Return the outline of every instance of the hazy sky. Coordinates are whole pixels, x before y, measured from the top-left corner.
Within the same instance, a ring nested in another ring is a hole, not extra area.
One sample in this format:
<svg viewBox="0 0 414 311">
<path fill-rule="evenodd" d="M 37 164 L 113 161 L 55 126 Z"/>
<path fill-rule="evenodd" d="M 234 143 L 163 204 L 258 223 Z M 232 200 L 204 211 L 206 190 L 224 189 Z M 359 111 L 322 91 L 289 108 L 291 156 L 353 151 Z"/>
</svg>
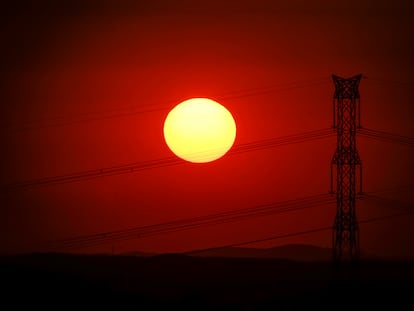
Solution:
<svg viewBox="0 0 414 311">
<path fill-rule="evenodd" d="M 1 81 L 1 185 L 17 182 L 170 157 L 171 153 L 165 144 L 162 133 L 163 122 L 169 110 L 181 101 L 191 97 L 209 97 L 217 100 L 232 112 L 237 124 L 236 145 L 281 136 L 328 128 L 332 125 L 333 74 L 348 77 L 360 73 L 364 75 L 360 85 L 362 125 L 368 128 L 414 137 L 412 88 L 414 63 L 414 8 L 409 1 L 349 1 L 339 4 L 326 1 L 257 1 L 205 1 L 198 5 L 191 1 L 133 1 L 102 4 L 97 1 L 40 1 L 2 10 L 0 77 Z M 324 193 L 329 190 L 329 169 L 336 142 L 333 138 L 232 155 L 208 164 L 183 164 L 86 181 L 2 192 L 0 215 L 0 252 L 23 251 L 48 240 L 147 225 Z M 101 246 L 100 251 L 140 249 L 146 251 L 180 251 L 244 241 L 331 225 L 336 207 L 329 205 L 293 212 Z M 382 196 L 413 203 L 410 192 L 414 170 L 412 148 L 358 137 L 358 146 L 364 169 L 364 190 L 375 191 L 405 186 L 398 191 L 380 192 Z M 413 217 L 361 225 L 361 246 L 371 252 L 383 254 L 414 254 L 407 246 L 413 243 Z M 365 199 L 358 203 L 358 217 L 366 218 L 392 214 L 397 205 Z M 291 243 L 308 243 L 330 247 L 332 232 L 325 232 L 254 245 L 260 247 Z"/>
</svg>

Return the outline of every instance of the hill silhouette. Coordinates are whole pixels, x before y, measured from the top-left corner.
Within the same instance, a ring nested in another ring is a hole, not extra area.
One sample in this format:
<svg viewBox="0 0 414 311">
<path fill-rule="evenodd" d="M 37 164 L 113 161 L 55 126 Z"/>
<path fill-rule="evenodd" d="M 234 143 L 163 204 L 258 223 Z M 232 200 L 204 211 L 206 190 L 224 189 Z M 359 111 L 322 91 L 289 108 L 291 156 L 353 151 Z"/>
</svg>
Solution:
<svg viewBox="0 0 414 311">
<path fill-rule="evenodd" d="M 332 257 L 332 251 L 330 248 L 326 248 L 305 244 L 288 244 L 271 248 L 259 248 L 237 247 L 223 247 L 203 249 L 188 252 L 183 254 L 191 256 L 200 257 L 237 258 L 263 258 L 284 259 L 298 261 L 329 261 Z M 179 253 L 165 253 L 161 254 L 138 251 L 132 251 L 119 254 L 125 256 L 149 257 L 160 256 L 166 256 L 179 255 Z"/>
<path fill-rule="evenodd" d="M 316 246 L 304 244 L 290 244 L 271 248 L 258 249 L 260 248 L 230 247 L 216 248 L 189 252 L 190 255 L 204 257 L 215 257 L 246 258 L 262 258 L 285 259 L 297 261 L 327 261 L 331 260 L 332 254 L 332 250 L 329 248 L 324 248 Z"/>
<path fill-rule="evenodd" d="M 324 262 L 332 261 L 332 249 L 327 247 L 323 247 L 307 244 L 288 244 L 271 248 L 260 248 L 238 247 L 221 247 L 196 250 L 181 254 L 197 257 L 203 257 L 208 258 L 212 257 L 225 258 L 259 258 L 280 259 L 303 262 L 311 261 Z M 385 260 L 390 261 L 413 260 L 414 258 L 399 258 L 391 256 L 379 256 L 372 254 L 362 252 L 360 256 L 364 259 L 373 260 Z M 133 251 L 120 254 L 121 255 L 143 257 L 166 256 L 174 254 L 175 253 L 163 253 L 165 254 L 150 253 L 138 251 Z M 178 255 L 181 253 L 176 253 L 174 255 Z"/>
<path fill-rule="evenodd" d="M 156 253 L 152 253 L 139 251 L 131 251 L 127 252 L 124 252 L 117 255 L 130 256 L 145 257 L 149 257 L 157 255 Z"/>
</svg>

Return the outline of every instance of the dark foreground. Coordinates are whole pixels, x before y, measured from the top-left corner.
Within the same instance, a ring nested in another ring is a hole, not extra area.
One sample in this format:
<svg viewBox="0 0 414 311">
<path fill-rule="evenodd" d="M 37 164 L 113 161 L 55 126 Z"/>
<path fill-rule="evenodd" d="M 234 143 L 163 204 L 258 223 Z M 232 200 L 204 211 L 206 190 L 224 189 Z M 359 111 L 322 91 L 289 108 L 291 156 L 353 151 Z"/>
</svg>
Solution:
<svg viewBox="0 0 414 311">
<path fill-rule="evenodd" d="M 255 310 L 259 309 L 272 310 L 305 310 L 309 307 L 320 309 L 340 310 L 360 308 L 389 307 L 395 310 L 414 308 L 414 262 L 362 262 L 355 266 L 347 265 L 337 268 L 330 263 L 304 263 L 271 259 L 215 258 L 201 258 L 176 255 L 165 255 L 143 258 L 127 256 L 35 254 L 10 257 L 0 257 L 1 271 L 1 296 L 2 306 L 10 306 L 4 310 L 38 309 L 43 310 L 81 309 L 85 308 L 123 310 L 164 310 L 169 309 L 208 310 Z"/>
</svg>

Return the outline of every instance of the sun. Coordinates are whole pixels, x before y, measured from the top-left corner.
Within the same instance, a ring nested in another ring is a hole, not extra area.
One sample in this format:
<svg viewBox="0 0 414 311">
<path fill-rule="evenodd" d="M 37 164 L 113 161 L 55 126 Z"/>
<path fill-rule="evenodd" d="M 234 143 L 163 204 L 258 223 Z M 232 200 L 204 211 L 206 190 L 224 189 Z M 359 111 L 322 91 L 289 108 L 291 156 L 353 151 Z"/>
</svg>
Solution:
<svg viewBox="0 0 414 311">
<path fill-rule="evenodd" d="M 182 102 L 173 108 L 166 117 L 163 130 L 166 143 L 171 151 L 177 156 L 187 161 L 195 163 L 201 163 L 210 162 L 219 159 L 229 151 L 235 141 L 236 135 L 236 124 L 232 115 L 224 106 L 213 100 L 206 98 L 192 98 Z"/>
</svg>

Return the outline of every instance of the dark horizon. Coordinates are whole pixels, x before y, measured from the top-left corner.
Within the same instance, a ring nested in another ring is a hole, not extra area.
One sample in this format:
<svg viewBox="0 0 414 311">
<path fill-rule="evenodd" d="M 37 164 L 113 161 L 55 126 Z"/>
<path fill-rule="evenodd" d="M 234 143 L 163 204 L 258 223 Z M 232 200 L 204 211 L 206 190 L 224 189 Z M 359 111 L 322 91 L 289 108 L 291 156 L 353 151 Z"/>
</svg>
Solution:
<svg viewBox="0 0 414 311">
<path fill-rule="evenodd" d="M 349 265 L 333 266 L 331 262 L 298 262 L 276 259 L 234 258 L 206 258 L 177 255 L 170 255 L 147 257 L 65 254 L 37 254 L 20 257 L 9 258 L 0 257 L 0 266 L 5 286 L 3 304 L 18 307 L 40 307 L 44 310 L 55 310 L 57 302 L 64 302 L 64 308 L 90 307 L 95 308 L 142 308 L 175 307 L 187 309 L 248 308 L 258 309 L 279 308 L 293 310 L 302 310 L 306 308 L 327 309 L 339 301 L 343 301 L 338 308 L 342 310 L 357 306 L 406 308 L 412 305 L 411 286 L 414 274 L 414 262 L 402 262 L 394 263 L 377 261 L 361 262 L 357 265 Z"/>
</svg>

